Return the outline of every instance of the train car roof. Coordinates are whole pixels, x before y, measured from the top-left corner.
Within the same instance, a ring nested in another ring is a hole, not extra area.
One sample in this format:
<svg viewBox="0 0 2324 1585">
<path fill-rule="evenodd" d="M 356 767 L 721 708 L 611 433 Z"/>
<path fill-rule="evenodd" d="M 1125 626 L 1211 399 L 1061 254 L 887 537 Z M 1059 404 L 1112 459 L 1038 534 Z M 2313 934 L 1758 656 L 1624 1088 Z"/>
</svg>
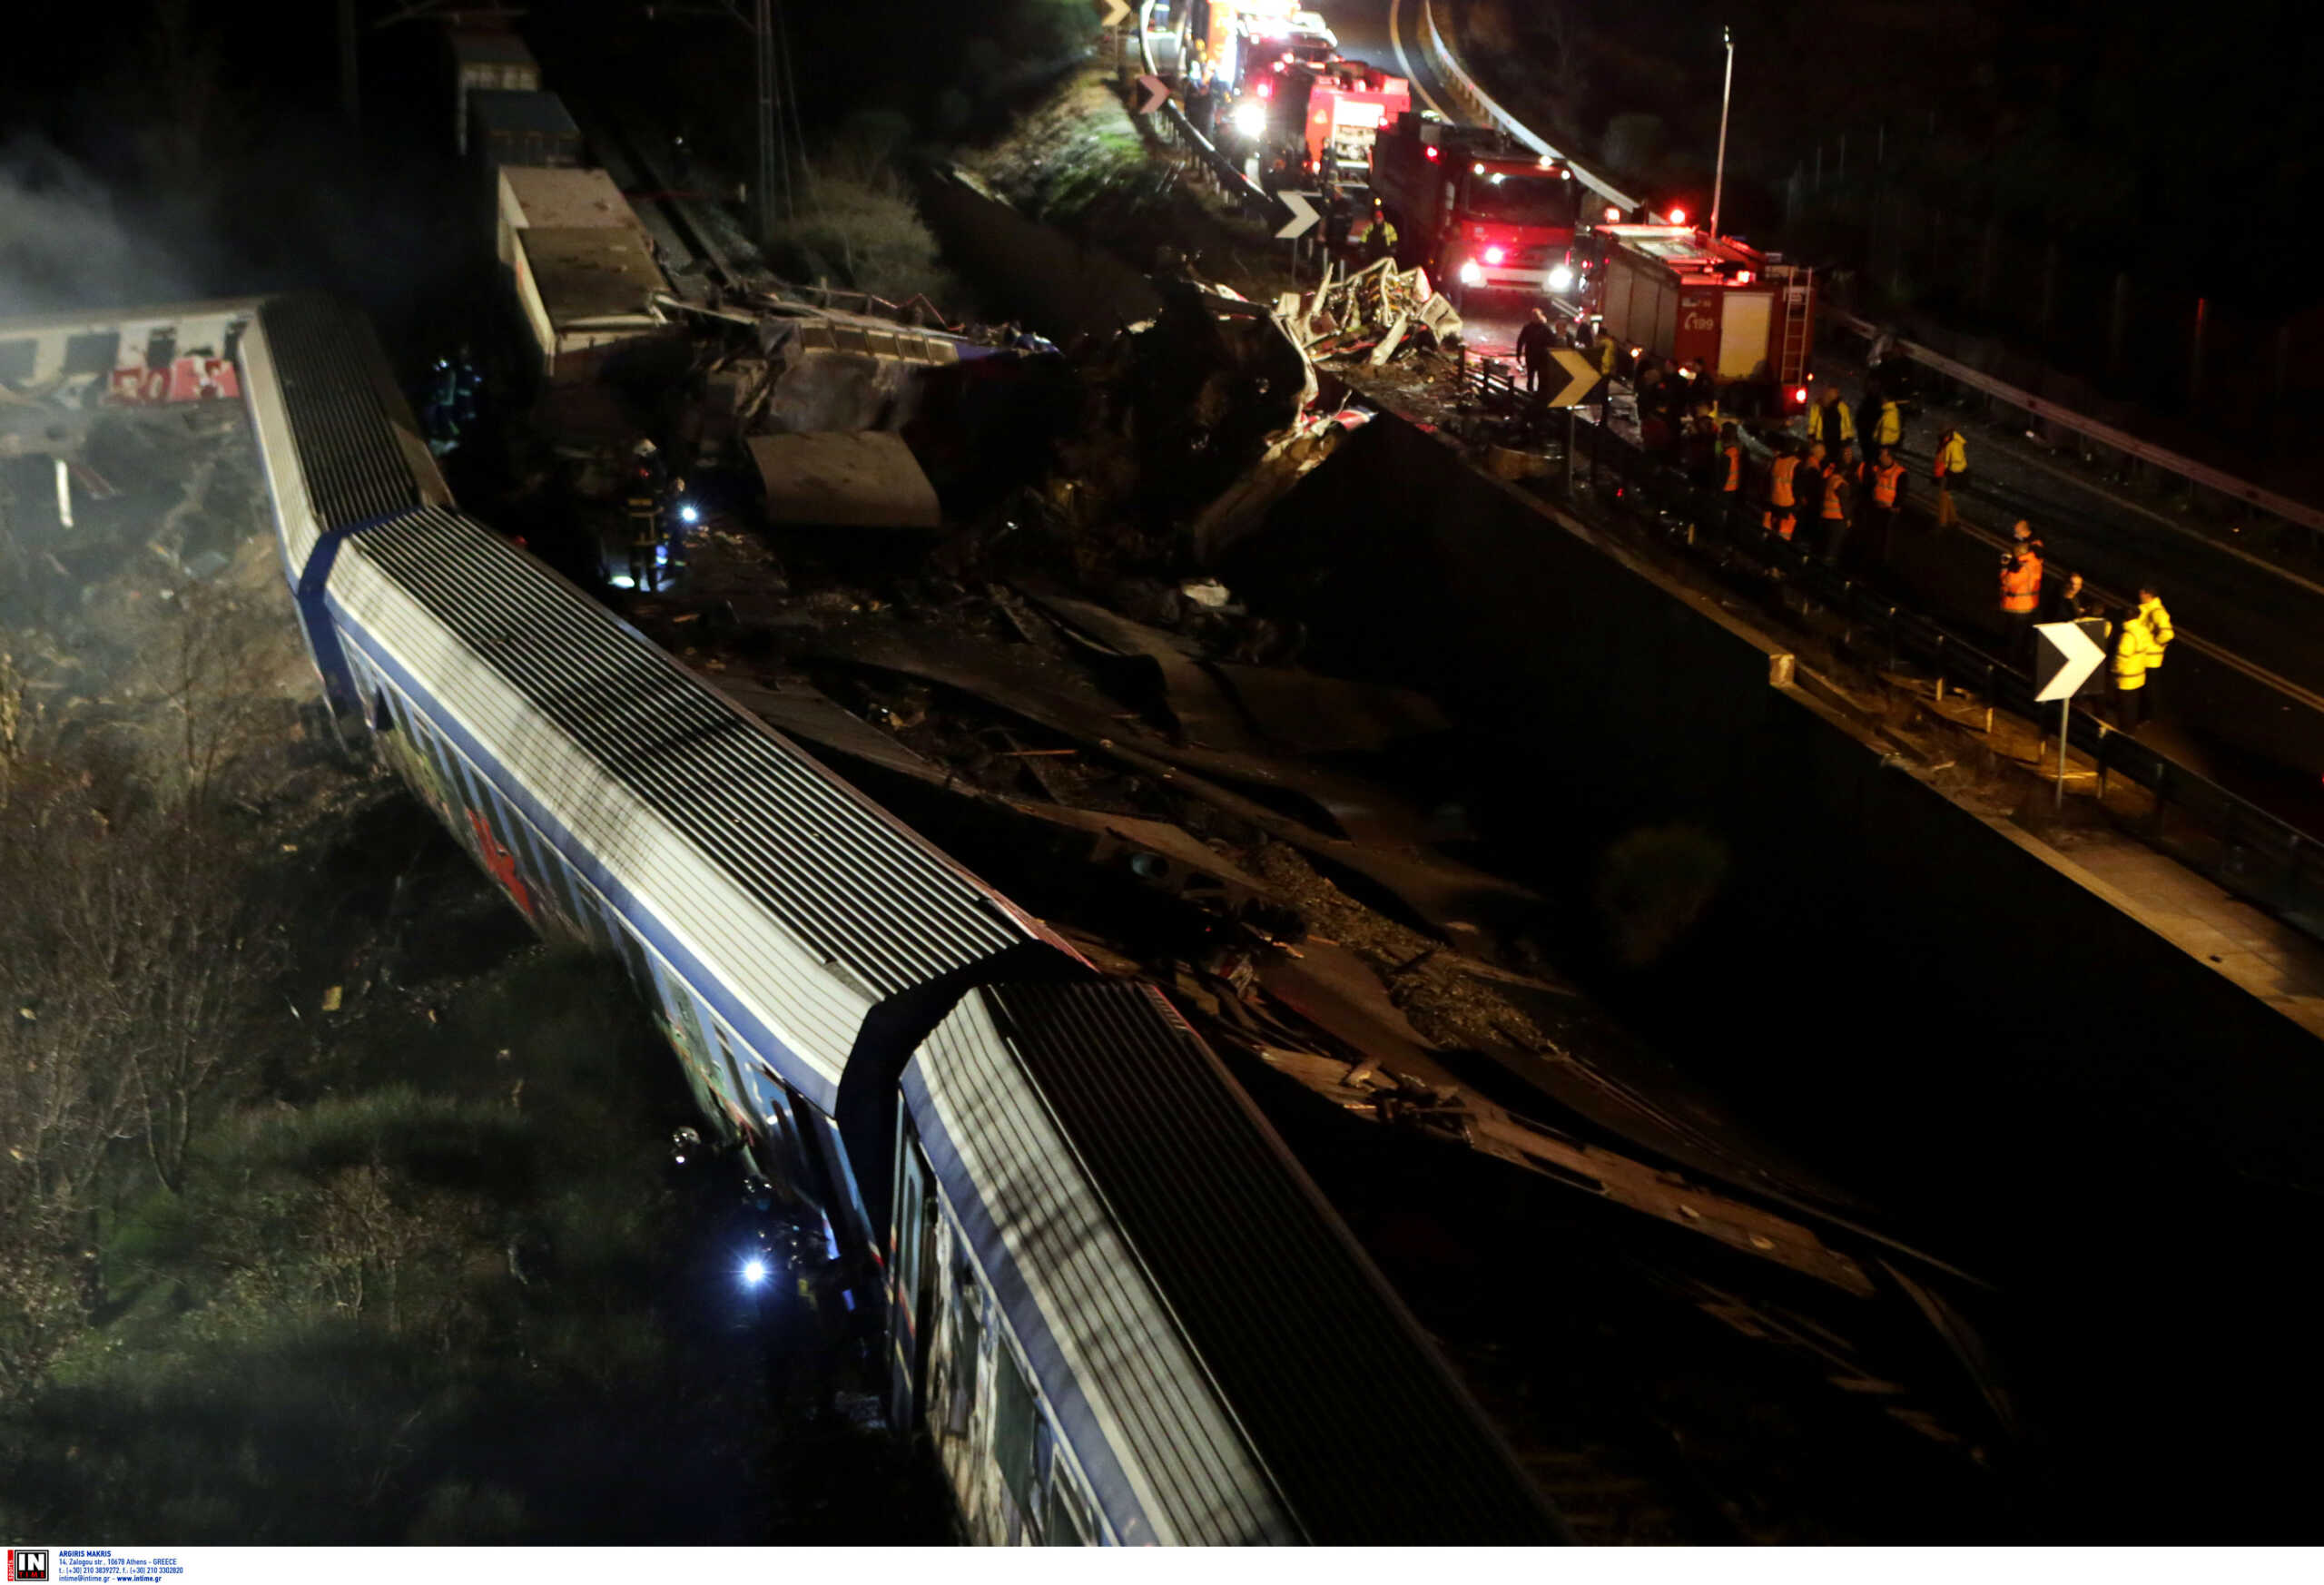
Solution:
<svg viewBox="0 0 2324 1585">
<path fill-rule="evenodd" d="M 385 353 L 368 318 L 326 298 L 299 294 L 268 300 L 258 313 L 273 380 L 252 383 L 251 400 L 279 402 L 305 497 L 319 534 L 345 529 L 425 505 L 448 506 L 452 498 L 402 394 L 395 386 Z M 271 415 L 261 412 L 259 426 L 271 463 L 281 451 L 271 434 Z"/>
<path fill-rule="evenodd" d="M 990 893 L 834 775 L 667 656 L 660 648 L 485 527 L 448 511 L 413 511 L 359 536 L 355 553 L 419 599 L 467 648 L 796 936 L 861 982 L 876 1000 L 1024 942 L 1031 932 Z"/>
<path fill-rule="evenodd" d="M 925 1041 L 906 1077 L 906 1100 L 939 1180 L 960 1212 L 1011 1323 L 1063 1417 L 1093 1413 L 1122 1426 L 1154 1482 L 1146 1512 L 1180 1541 L 1275 1540 L 1267 1513 L 1221 1496 L 1245 1457 L 1256 1463 L 1302 1540 L 1326 1544 L 1536 1542 L 1562 1539 L 1561 1524 L 1345 1226 L 1219 1059 L 1155 990 L 1126 982 L 1000 986 L 970 993 Z M 1091 1239 L 1118 1239 L 1133 1260 L 1092 1259 Z M 1158 1368 L 1170 1348 L 1183 1348 L 1199 1365 L 1191 1374 Z M 1185 1382 L 1208 1378 L 1216 1406 L 1187 1403 Z M 1123 1478 L 1093 1470 L 1093 1484 L 1121 1503 Z M 1132 1332 L 1106 1319 L 1118 1312 L 1137 1317 Z M 1221 1444 L 1221 1414 L 1240 1447 Z"/>
</svg>

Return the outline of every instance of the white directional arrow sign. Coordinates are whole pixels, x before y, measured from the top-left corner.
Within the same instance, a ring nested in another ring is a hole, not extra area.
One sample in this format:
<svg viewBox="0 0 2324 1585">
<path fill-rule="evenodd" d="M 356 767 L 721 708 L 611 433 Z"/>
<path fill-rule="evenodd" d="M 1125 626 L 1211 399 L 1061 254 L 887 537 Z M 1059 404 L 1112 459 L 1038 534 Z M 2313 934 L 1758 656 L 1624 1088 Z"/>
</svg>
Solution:
<svg viewBox="0 0 2324 1585">
<path fill-rule="evenodd" d="M 1140 75 L 1136 82 L 1141 97 L 1134 113 L 1140 115 L 1155 113 L 1168 101 L 1170 94 L 1169 85 L 1157 76 L 1148 74 Z"/>
<path fill-rule="evenodd" d="M 2034 668 L 2037 703 L 2071 699 L 2104 660 L 2107 653 L 2081 623 L 2068 621 L 2034 625 L 2041 644 Z M 2092 625 L 2103 626 L 2093 620 Z"/>
<path fill-rule="evenodd" d="M 1127 0 L 1098 0 L 1105 13 L 1101 18 L 1101 26 L 1118 27 L 1129 21 L 1131 11 Z"/>
<path fill-rule="evenodd" d="M 1320 193 L 1285 191 L 1276 194 L 1290 212 L 1291 219 L 1274 233 L 1276 240 L 1295 240 L 1304 235 L 1319 222 L 1320 214 L 1310 201 L 1320 198 Z"/>
<path fill-rule="evenodd" d="M 1546 395 L 1545 405 L 1551 408 L 1570 408 L 1579 403 L 1600 381 L 1601 377 L 1596 366 L 1581 352 L 1570 349 L 1555 349 L 1551 355 L 1553 364 L 1566 374 L 1569 382 L 1563 389 Z"/>
</svg>

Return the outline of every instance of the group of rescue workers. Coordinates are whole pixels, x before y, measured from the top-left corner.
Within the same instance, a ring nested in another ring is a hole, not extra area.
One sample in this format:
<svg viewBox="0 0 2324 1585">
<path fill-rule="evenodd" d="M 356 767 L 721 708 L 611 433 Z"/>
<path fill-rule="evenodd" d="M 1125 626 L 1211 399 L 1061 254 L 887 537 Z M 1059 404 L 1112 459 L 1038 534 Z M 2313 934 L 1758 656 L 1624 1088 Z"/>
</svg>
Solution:
<svg viewBox="0 0 2324 1585">
<path fill-rule="evenodd" d="M 1819 559 L 1835 567 L 1864 560 L 1884 566 L 1902 527 L 1910 470 L 1900 458 L 1904 432 L 1902 397 L 1876 366 L 1865 405 L 1872 413 L 1868 436 L 1859 431 L 1856 409 L 1834 386 L 1826 386 L 1797 424 L 1772 437 L 1772 456 L 1756 464 L 1738 419 L 1721 412 L 1738 389 L 1716 389 L 1702 365 L 1649 359 L 1630 369 L 1644 451 L 1685 471 L 1709 508 L 1707 515 L 1731 535 L 1751 526 L 1789 543 L 1806 530 Z M 1998 614 L 2005 658 L 2019 665 L 2032 665 L 2036 621 L 2103 623 L 2093 636 L 2109 649 L 2113 714 L 2123 731 L 2137 731 L 2152 715 L 2152 684 L 2175 635 L 2169 612 L 2151 583 L 2141 587 L 2134 608 L 2109 613 L 2078 574 L 2066 574 L 2046 593 L 2043 546 L 2026 521 L 2016 522 L 2000 568 Z M 1950 424 L 1939 433 L 1931 455 L 1932 518 L 1940 529 L 1959 523 L 1956 498 L 1971 477 L 1966 438 Z M 1528 390 L 1539 391 L 1556 349 L 1580 343 L 1569 327 L 1537 309 L 1517 336 L 1516 349 Z M 1601 416 L 1621 359 L 1620 346 L 1601 325 L 1581 350 L 1602 378 L 1595 394 Z M 1852 558 L 1848 550 L 1860 529 L 1873 548 Z"/>
</svg>

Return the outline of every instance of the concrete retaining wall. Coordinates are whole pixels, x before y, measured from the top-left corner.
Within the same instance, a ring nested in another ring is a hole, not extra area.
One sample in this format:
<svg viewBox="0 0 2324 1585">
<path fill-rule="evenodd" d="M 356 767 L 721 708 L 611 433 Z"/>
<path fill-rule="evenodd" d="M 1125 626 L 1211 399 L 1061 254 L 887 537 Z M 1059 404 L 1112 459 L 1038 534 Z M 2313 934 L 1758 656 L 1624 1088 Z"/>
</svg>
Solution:
<svg viewBox="0 0 2324 1585">
<path fill-rule="evenodd" d="M 1569 949 L 1597 963 L 1600 987 L 1715 1081 L 1794 1107 L 1864 1114 L 1867 1166 L 1909 1186 L 1974 1130 L 1981 1149 L 2027 1150 L 2109 1171 L 2159 1149 L 2272 1177 L 2324 1182 L 2324 1053 L 2309 1035 L 2121 909 L 2082 873 L 2008 826 L 1988 822 L 1886 761 L 1878 739 L 1792 686 L 1780 648 L 1705 600 L 1679 590 L 1513 487 L 1475 472 L 1436 438 L 1385 417 L 1358 434 L 1279 507 L 1273 527 L 1228 567 L 1228 580 L 1269 607 L 1295 606 L 1334 664 L 1423 687 L 1506 749 L 1492 836 L 1574 902 L 1560 930 Z M 1725 849 L 1725 876 L 1697 929 L 1654 963 L 1620 965 L 1592 894 L 1604 884 L 1608 852 L 1628 832 L 1677 824 L 1699 827 Z"/>
</svg>

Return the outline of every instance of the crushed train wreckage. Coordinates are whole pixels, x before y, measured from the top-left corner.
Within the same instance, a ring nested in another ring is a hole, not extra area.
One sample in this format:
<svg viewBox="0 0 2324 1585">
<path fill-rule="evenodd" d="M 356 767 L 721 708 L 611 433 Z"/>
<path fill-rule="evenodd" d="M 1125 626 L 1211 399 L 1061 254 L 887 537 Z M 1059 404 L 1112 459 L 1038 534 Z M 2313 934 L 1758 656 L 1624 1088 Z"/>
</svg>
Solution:
<svg viewBox="0 0 2324 1585">
<path fill-rule="evenodd" d="M 1961 1336 L 1982 1285 L 1872 1228 L 1844 1196 L 1755 1142 L 1663 1068 L 1641 1062 L 1551 965 L 1557 902 L 1498 871 L 1479 842 L 1458 767 L 1480 750 L 1432 699 L 1303 667 L 1304 630 L 1245 604 L 1214 570 L 1368 414 L 1332 369 L 1350 358 L 1376 364 L 1456 343 L 1460 318 L 1421 272 L 1378 264 L 1270 307 L 1186 276 L 1157 280 L 1155 318 L 1053 349 L 1014 331 L 900 326 L 797 303 L 736 302 L 684 316 L 685 356 L 607 368 L 593 399 L 659 433 L 713 505 L 675 543 L 670 587 L 624 601 L 629 620 L 766 724 L 821 758 L 1044 920 L 1103 970 L 1157 984 L 1269 1102 L 1355 1122 L 1402 1151 L 1446 1152 L 1532 1186 L 1474 1197 L 1447 1176 L 1433 1216 L 1527 1241 L 1540 1215 L 1611 1240 L 1658 1294 L 1824 1376 L 1839 1395 L 1956 1452 L 2007 1442 L 2006 1401 L 1967 1348 L 1930 1350 L 1930 1329 Z M 612 507 L 603 476 L 567 485 Z"/>
</svg>

